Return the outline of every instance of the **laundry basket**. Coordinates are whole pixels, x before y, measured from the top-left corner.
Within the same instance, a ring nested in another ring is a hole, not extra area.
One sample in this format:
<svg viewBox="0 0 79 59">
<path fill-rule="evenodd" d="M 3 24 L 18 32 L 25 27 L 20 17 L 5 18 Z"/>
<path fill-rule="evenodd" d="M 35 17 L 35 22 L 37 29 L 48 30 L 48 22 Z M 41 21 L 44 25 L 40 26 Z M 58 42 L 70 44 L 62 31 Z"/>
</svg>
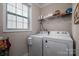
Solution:
<svg viewBox="0 0 79 59">
<path fill-rule="evenodd" d="M 5 36 L 0 35 L 0 56 L 9 56 L 9 50 L 11 45 L 9 41 L 9 38 Z"/>
</svg>

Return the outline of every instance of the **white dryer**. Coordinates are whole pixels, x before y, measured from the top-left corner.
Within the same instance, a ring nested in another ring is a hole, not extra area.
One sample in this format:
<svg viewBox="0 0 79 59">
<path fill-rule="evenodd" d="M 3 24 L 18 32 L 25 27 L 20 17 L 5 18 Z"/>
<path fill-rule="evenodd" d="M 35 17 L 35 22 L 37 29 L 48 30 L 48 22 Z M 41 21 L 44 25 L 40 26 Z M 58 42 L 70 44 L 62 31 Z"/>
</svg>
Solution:
<svg viewBox="0 0 79 59">
<path fill-rule="evenodd" d="M 29 55 L 32 56 L 42 56 L 43 54 L 43 38 L 48 35 L 48 33 L 44 31 L 42 34 L 42 32 L 34 35 L 31 35 L 28 39 L 29 51 Z"/>
</svg>

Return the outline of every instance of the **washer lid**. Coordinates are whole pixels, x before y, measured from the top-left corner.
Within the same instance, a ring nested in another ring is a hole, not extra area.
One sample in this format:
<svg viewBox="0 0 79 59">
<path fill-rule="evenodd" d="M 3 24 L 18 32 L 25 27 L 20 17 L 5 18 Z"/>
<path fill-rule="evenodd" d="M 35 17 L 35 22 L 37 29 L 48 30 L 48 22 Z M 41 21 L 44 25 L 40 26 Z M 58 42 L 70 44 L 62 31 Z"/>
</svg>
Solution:
<svg viewBox="0 0 79 59">
<path fill-rule="evenodd" d="M 72 38 L 68 36 L 60 35 L 62 36 L 54 35 L 52 36 L 47 36 L 45 37 L 50 38 L 58 40 L 72 40 Z"/>
<path fill-rule="evenodd" d="M 50 34 L 48 35 L 56 35 L 60 36 L 58 35 L 63 36 L 61 35 L 66 36 L 70 36 L 70 34 L 68 32 L 64 31 L 50 31 Z"/>
<path fill-rule="evenodd" d="M 47 35 L 46 37 L 51 38 L 53 38 L 59 40 L 59 39 L 64 40 L 72 40 L 72 38 L 71 38 L 69 33 L 65 31 L 51 31 L 48 37 Z"/>
</svg>

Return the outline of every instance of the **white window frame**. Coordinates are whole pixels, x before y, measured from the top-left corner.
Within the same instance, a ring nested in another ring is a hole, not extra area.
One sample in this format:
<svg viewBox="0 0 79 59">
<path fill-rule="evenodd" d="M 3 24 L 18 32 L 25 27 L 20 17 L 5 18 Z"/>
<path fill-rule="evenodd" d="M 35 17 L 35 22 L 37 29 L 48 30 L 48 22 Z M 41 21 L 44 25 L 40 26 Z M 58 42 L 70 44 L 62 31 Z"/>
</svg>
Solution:
<svg viewBox="0 0 79 59">
<path fill-rule="evenodd" d="M 3 3 L 3 32 L 12 32 L 25 31 L 32 31 L 32 4 L 27 4 L 26 2 L 26 5 L 28 5 L 30 9 L 29 10 L 30 14 L 29 15 L 29 22 L 28 26 L 29 24 L 29 29 L 8 29 L 7 26 L 7 10 L 6 5 L 7 7 L 6 3 Z"/>
</svg>

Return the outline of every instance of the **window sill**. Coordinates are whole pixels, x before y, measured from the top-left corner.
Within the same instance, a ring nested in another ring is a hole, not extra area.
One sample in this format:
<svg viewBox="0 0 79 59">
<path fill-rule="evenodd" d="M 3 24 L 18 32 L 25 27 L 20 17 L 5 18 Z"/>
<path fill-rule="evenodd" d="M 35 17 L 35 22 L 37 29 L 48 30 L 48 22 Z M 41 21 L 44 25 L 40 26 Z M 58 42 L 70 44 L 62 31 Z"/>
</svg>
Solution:
<svg viewBox="0 0 79 59">
<path fill-rule="evenodd" d="M 29 30 L 3 30 L 3 32 L 28 32 L 33 31 L 31 29 Z"/>
</svg>

